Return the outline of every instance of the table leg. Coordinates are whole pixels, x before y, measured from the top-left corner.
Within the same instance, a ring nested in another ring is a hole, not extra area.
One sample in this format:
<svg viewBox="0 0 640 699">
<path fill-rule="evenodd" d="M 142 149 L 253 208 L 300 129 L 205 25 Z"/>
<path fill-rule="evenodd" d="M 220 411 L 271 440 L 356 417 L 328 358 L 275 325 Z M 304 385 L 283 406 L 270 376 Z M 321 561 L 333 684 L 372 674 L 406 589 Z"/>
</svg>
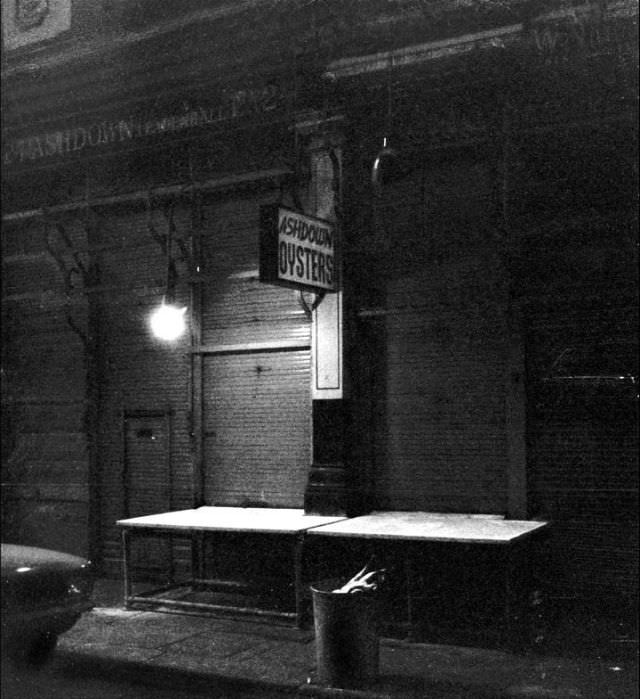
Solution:
<svg viewBox="0 0 640 699">
<path fill-rule="evenodd" d="M 190 535 L 191 549 L 191 586 L 196 585 L 204 579 L 204 548 L 203 533 L 198 531 L 192 531 Z"/>
<path fill-rule="evenodd" d="M 405 569 L 406 591 L 407 615 L 408 635 L 407 640 L 411 641 L 415 638 L 414 615 L 414 605 L 413 600 L 414 586 L 414 578 L 411 553 L 405 550 L 405 556 L 404 565 Z"/>
<path fill-rule="evenodd" d="M 294 547 L 294 583 L 295 605 L 296 623 L 299 629 L 302 627 L 303 617 L 303 592 L 302 569 L 303 555 L 304 533 L 301 533 L 295 536 Z"/>
<path fill-rule="evenodd" d="M 511 547 L 507 546 L 505 553 L 504 570 L 505 599 L 504 608 L 504 625 L 506 642 L 508 647 L 512 646 L 513 640 L 512 625 L 513 601 L 512 597 L 513 591 L 512 579 L 513 573 L 513 562 L 512 558 Z"/>
<path fill-rule="evenodd" d="M 131 588 L 130 569 L 129 565 L 131 549 L 129 533 L 126 529 L 122 529 L 121 535 L 123 552 L 123 568 L 124 590 L 124 604 L 125 608 L 128 607 L 128 603 L 131 596 Z"/>
<path fill-rule="evenodd" d="M 204 532 L 198 532 L 197 537 L 197 553 L 198 563 L 197 574 L 199 579 L 201 580 L 205 578 L 205 553 Z"/>
</svg>

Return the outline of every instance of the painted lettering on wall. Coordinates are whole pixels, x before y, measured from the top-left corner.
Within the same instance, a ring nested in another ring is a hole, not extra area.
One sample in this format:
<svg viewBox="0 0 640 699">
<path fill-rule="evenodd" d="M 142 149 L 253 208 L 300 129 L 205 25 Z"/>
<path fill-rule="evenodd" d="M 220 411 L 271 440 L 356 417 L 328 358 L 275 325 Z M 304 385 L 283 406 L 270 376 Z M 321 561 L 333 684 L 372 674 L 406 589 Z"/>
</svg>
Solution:
<svg viewBox="0 0 640 699">
<path fill-rule="evenodd" d="M 88 123 L 6 140 L 3 144 L 3 164 L 8 165 L 32 162 L 48 158 L 65 156 L 90 149 L 104 147 L 154 135 L 168 134 L 213 124 L 254 114 L 267 112 L 277 109 L 283 101 L 282 90 L 275 85 L 268 85 L 260 88 L 241 90 L 224 93 L 216 106 L 199 106 L 176 113 L 158 116 L 134 117 L 98 120 Z"/>
<path fill-rule="evenodd" d="M 338 287 L 337 280 L 337 236 L 335 226 L 330 222 L 317 218 L 280 206 L 262 208 L 261 245 L 261 280 L 265 282 L 318 291 L 336 291 Z"/>
<path fill-rule="evenodd" d="M 630 24 L 608 21 L 605 4 L 595 3 L 566 9 L 560 13 L 552 13 L 533 21 L 531 27 L 531 36 L 536 52 L 540 54 L 547 63 L 562 62 L 574 55 L 590 56 L 600 52 L 608 47 L 620 46 L 633 38 L 624 34 Z"/>
</svg>

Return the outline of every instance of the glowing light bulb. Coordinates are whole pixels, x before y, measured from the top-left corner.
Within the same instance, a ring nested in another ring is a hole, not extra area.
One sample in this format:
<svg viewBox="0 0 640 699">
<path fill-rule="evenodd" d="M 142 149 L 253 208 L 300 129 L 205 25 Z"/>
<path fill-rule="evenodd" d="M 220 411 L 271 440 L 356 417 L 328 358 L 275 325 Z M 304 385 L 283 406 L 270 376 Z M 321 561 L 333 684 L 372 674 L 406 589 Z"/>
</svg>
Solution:
<svg viewBox="0 0 640 699">
<path fill-rule="evenodd" d="M 150 318 L 150 324 L 153 334 L 159 339 L 167 341 L 173 341 L 180 337 L 186 330 L 186 322 L 185 315 L 187 307 L 179 308 L 175 306 L 166 304 L 163 302 L 152 314 Z"/>
</svg>

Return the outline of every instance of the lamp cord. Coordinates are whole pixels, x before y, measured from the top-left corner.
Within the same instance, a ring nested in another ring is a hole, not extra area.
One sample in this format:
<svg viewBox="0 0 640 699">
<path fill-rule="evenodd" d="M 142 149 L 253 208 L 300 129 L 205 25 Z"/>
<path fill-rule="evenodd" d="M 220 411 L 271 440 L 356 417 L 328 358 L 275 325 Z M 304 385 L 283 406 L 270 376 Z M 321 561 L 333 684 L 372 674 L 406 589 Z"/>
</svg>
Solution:
<svg viewBox="0 0 640 699">
<path fill-rule="evenodd" d="M 171 255 L 173 232 L 173 221 L 174 209 L 172 205 L 169 210 L 167 230 L 166 247 L 167 268 L 166 273 L 166 292 L 165 297 L 169 302 L 173 302 L 173 283 L 171 271 L 171 264 L 172 260 Z"/>
</svg>

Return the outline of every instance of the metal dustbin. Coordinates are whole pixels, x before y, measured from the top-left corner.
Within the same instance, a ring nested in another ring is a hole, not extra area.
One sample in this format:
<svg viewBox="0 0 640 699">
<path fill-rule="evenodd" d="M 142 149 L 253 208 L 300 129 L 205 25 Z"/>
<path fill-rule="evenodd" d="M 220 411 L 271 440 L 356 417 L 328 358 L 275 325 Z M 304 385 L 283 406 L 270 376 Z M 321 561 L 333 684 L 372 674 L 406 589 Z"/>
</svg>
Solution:
<svg viewBox="0 0 640 699">
<path fill-rule="evenodd" d="M 337 593 L 332 591 L 340 587 L 341 583 L 335 579 L 311 584 L 313 606 L 318 684 L 341 688 L 356 687 L 378 679 L 379 668 L 378 605 L 378 593 L 372 590 L 348 593 Z"/>
</svg>

